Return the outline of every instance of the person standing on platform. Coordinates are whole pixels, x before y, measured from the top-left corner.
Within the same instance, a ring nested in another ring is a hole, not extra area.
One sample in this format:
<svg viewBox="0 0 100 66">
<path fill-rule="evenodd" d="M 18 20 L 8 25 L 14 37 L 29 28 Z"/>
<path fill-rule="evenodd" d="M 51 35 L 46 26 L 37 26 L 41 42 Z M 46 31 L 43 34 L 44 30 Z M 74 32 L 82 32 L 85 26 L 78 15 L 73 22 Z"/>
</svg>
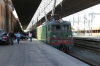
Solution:
<svg viewBox="0 0 100 66">
<path fill-rule="evenodd" d="M 13 31 L 11 31 L 8 35 L 10 39 L 12 46 L 14 43 L 14 41 L 15 35 Z"/>
<path fill-rule="evenodd" d="M 21 35 L 19 31 L 16 35 L 17 43 L 19 44 L 20 39 Z"/>
<path fill-rule="evenodd" d="M 31 43 L 32 41 L 32 34 L 33 33 L 29 32 L 29 37 Z"/>
</svg>

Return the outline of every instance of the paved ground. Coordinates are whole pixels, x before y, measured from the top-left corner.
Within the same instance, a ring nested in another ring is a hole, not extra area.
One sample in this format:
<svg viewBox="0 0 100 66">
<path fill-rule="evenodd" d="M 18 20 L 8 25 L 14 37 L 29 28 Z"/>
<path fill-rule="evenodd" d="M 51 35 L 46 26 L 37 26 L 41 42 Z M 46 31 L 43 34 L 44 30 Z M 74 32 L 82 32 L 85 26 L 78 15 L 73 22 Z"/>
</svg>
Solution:
<svg viewBox="0 0 100 66">
<path fill-rule="evenodd" d="M 26 41 L 20 41 L 20 42 L 18 45 L 16 41 L 15 40 L 14 45 L 0 45 L 0 66 L 87 66 L 89 65 L 82 63 L 84 62 L 80 62 L 80 61 L 75 59 L 60 51 L 50 46 L 36 40 L 32 41 L 34 42 L 29 42 L 28 40 Z"/>
</svg>

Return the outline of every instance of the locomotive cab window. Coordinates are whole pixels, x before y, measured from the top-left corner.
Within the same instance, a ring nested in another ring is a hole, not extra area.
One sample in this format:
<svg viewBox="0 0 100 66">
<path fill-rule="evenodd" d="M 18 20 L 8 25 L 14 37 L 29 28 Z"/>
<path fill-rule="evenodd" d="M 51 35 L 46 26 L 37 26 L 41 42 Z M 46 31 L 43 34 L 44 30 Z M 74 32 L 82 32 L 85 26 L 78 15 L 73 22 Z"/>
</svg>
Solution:
<svg viewBox="0 0 100 66">
<path fill-rule="evenodd" d="M 52 28 L 52 30 L 60 30 L 61 28 L 61 26 L 59 25 L 53 25 Z"/>
<path fill-rule="evenodd" d="M 62 28 L 62 30 L 71 30 L 70 27 L 70 25 L 63 25 Z"/>
</svg>

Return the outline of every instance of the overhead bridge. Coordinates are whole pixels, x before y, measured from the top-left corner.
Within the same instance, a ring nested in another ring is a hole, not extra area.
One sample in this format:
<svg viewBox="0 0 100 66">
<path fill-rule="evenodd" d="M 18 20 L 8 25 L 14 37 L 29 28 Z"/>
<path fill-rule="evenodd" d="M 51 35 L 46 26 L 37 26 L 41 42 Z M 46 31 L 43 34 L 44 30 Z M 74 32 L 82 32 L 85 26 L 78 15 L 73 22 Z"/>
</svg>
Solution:
<svg viewBox="0 0 100 66">
<path fill-rule="evenodd" d="M 22 25 L 23 29 L 26 29 L 30 22 L 38 7 L 42 0 L 12 0 L 12 2 L 15 8 L 20 21 Z M 95 5 L 100 3 L 100 0 L 64 0 L 56 7 L 55 12 L 55 14 L 60 15 L 58 16 L 64 17 L 72 14 L 87 8 Z M 49 14 L 51 13 L 50 11 Z"/>
</svg>

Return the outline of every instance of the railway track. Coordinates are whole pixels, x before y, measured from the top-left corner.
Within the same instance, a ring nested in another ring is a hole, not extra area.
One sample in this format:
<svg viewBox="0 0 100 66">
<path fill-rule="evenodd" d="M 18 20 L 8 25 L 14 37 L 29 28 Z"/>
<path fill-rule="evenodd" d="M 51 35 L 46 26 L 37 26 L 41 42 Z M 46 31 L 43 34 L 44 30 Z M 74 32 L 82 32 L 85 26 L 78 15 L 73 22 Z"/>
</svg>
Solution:
<svg viewBox="0 0 100 66">
<path fill-rule="evenodd" d="M 96 66 L 96 65 L 82 58 L 77 56 L 70 53 L 66 53 L 69 55 L 85 63 L 90 65 L 91 66 Z"/>
<path fill-rule="evenodd" d="M 79 47 L 91 50 L 97 52 L 99 52 L 100 54 L 100 48 L 91 46 L 79 44 L 75 44 L 76 47 Z"/>
<path fill-rule="evenodd" d="M 75 39 L 74 44 L 75 46 L 80 47 L 94 51 L 99 52 L 100 54 L 100 41 L 96 40 L 84 39 Z"/>
<path fill-rule="evenodd" d="M 93 40 L 92 42 L 92 40 L 82 39 L 75 39 L 75 45 L 74 43 L 75 47 L 77 47 L 82 48 L 93 51 L 97 53 L 100 53 L 100 46 L 99 48 L 100 41 Z M 97 66 L 95 64 L 91 62 L 91 59 L 90 61 L 76 55 L 72 53 L 68 52 L 67 54 L 68 54 L 86 63 L 90 65 L 91 66 Z"/>
<path fill-rule="evenodd" d="M 99 53 L 100 54 L 100 41 L 99 40 L 91 40 L 91 39 L 76 39 L 74 40 L 74 46 L 78 48 L 83 48 L 89 54 L 89 51 L 95 52 L 95 54 L 98 54 Z M 83 53 L 84 54 L 84 51 L 82 51 L 82 53 L 81 53 L 81 50 L 80 51 L 78 51 L 79 52 L 79 56 L 78 57 L 77 50 L 72 48 L 73 49 L 72 52 L 70 53 L 70 51 L 67 52 L 67 54 L 69 54 L 71 56 L 76 58 L 84 62 L 85 63 L 89 64 L 90 66 L 99 66 L 100 65 L 100 62 L 99 61 L 98 58 L 94 58 L 94 59 L 92 57 L 88 58 L 89 56 L 86 55 L 85 57 L 81 57 L 80 54 L 82 54 Z M 99 58 L 100 58 L 100 55 L 99 55 Z M 76 54 L 73 53 L 75 52 Z M 90 54 L 92 56 L 92 54 Z M 91 58 L 93 59 L 91 60 Z M 88 50 L 90 50 L 88 51 Z M 94 57 L 94 55 L 93 56 Z M 86 57 L 87 56 L 87 58 Z M 88 60 L 87 60 L 88 59 Z"/>
</svg>

